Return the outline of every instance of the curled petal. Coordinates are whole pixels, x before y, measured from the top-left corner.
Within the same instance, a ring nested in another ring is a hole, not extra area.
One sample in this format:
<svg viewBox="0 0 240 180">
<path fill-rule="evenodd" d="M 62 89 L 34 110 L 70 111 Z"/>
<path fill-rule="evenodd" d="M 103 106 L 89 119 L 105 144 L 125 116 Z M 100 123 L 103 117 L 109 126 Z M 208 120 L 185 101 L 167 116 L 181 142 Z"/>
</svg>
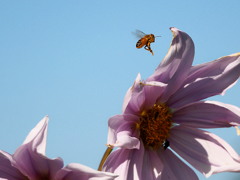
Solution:
<svg viewBox="0 0 240 180">
<path fill-rule="evenodd" d="M 212 101 L 203 101 L 201 102 L 196 102 L 182 108 L 181 108 L 174 112 L 173 117 L 173 121 L 178 124 L 195 128 L 218 128 L 235 126 L 239 126 L 240 124 L 240 110 L 238 107 L 228 104 Z"/>
<path fill-rule="evenodd" d="M 122 116 L 123 115 L 116 115 L 112 117 L 108 120 L 108 137 L 107 144 L 111 144 L 111 145 L 115 143 L 117 139 L 116 132 L 118 128 L 122 123 L 124 120 Z"/>
<path fill-rule="evenodd" d="M 56 175 L 55 179 L 57 180 L 61 180 L 65 179 L 70 180 L 75 180 L 79 179 L 84 180 L 112 180 L 116 178 L 118 176 L 113 174 L 105 172 L 97 171 L 93 169 L 83 165 L 75 163 L 71 163 L 59 171 Z"/>
<path fill-rule="evenodd" d="M 208 177 L 212 174 L 227 171 L 240 171 L 240 160 L 239 156 L 232 148 L 229 144 L 219 137 L 211 133 L 199 129 L 182 126 L 176 126 L 171 130 L 171 134 L 169 140 L 171 144 L 171 148 L 195 168 Z"/>
<path fill-rule="evenodd" d="M 180 89 L 169 99 L 168 103 L 171 107 L 176 108 L 182 107 L 183 106 L 189 103 L 195 102 L 215 95 L 222 94 L 237 81 L 240 75 L 240 54 L 236 56 L 229 56 L 229 58 L 236 57 L 234 61 L 227 61 L 231 63 L 226 65 L 226 59 L 225 61 L 218 60 L 217 62 L 219 67 L 223 62 L 223 65 L 224 69 L 216 71 L 215 72 L 212 76 L 206 76 L 202 77 L 203 75 L 204 74 L 198 75 L 201 77 L 194 81 Z"/>
<path fill-rule="evenodd" d="M 176 28 L 170 28 L 174 36 L 169 50 L 167 54 L 163 60 L 157 68 L 153 75 L 148 78 L 147 81 L 157 81 L 162 82 L 168 84 L 168 85 L 164 93 L 162 100 L 162 102 L 165 102 L 173 93 L 177 91 L 177 89 L 181 87 L 181 86 L 188 74 L 191 67 L 194 56 L 194 44 L 190 36 L 184 32 L 181 31 Z"/>
<path fill-rule="evenodd" d="M 112 145 L 116 147 L 120 147 L 129 149 L 133 149 L 137 148 L 138 149 L 140 145 L 140 141 L 139 141 L 137 132 L 135 131 L 136 129 L 136 122 L 134 121 L 128 121 L 130 120 L 123 122 L 122 123 L 117 130 L 116 133 L 117 138 L 116 139 L 116 143 L 112 144 Z M 125 117 L 125 118 L 130 116 L 122 116 Z"/>
<path fill-rule="evenodd" d="M 139 149 L 140 145 L 140 142 L 138 138 L 130 136 L 129 135 L 128 131 L 123 131 L 117 134 L 117 140 L 115 144 L 113 144 L 113 146 L 118 147 L 130 149 Z"/>
<path fill-rule="evenodd" d="M 173 77 L 176 72 L 184 71 L 182 70 L 190 68 L 193 60 L 194 54 L 194 44 L 190 36 L 184 32 L 181 31 L 176 28 L 170 28 L 173 34 L 173 39 L 169 50 L 167 54 L 157 68 L 152 76 L 150 76 L 148 80 L 154 81 L 167 82 Z"/>
<path fill-rule="evenodd" d="M 111 117 L 108 121 L 108 127 L 109 125 L 108 132 L 108 144 L 112 144 L 111 145 L 115 144 L 117 140 L 117 134 L 123 131 L 125 132 L 125 135 L 132 136 L 136 136 L 135 132 L 136 122 L 138 121 L 138 117 L 134 115 L 128 114 L 126 115 L 118 115 Z M 118 138 L 118 144 L 120 142 L 121 142 Z M 118 137 L 119 138 L 120 138 L 119 136 Z"/>
</svg>

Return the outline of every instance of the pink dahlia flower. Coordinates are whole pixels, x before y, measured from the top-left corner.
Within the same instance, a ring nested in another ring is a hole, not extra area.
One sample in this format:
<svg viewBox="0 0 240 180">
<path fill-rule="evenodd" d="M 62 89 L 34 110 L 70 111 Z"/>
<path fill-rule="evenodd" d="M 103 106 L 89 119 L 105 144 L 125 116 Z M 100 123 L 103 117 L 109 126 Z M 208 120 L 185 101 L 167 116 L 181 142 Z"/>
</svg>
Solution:
<svg viewBox="0 0 240 180">
<path fill-rule="evenodd" d="M 11 155 L 3 151 L 0 151 L 0 179 L 15 180 L 78 180 L 76 179 L 87 180 L 95 179 L 98 180 L 113 180 L 116 176 L 110 173 L 106 173 L 97 171 L 85 166 L 78 164 L 72 163 L 63 168 L 63 160 L 60 158 L 50 159 L 45 156 L 46 142 L 47 131 L 48 121 L 48 117 L 44 117 L 37 125 L 29 134 L 22 145 L 19 147 L 13 155 Z"/>
<path fill-rule="evenodd" d="M 240 53 L 229 55 L 207 63 L 195 66 L 191 66 L 194 56 L 194 44 L 189 35 L 175 28 L 170 28 L 174 36 L 168 53 L 152 75 L 146 81 L 142 81 L 139 74 L 133 86 L 128 91 L 125 97 L 122 114 L 114 116 L 109 119 L 109 127 L 108 144 L 119 148 L 109 155 L 103 167 L 104 171 L 112 172 L 120 176 L 116 179 L 125 180 L 194 180 L 198 179 L 197 174 L 184 162 L 187 162 L 207 177 L 215 173 L 226 171 L 240 171 L 240 157 L 229 144 L 219 137 L 209 132 L 203 130 L 200 128 L 218 128 L 236 126 L 240 126 L 240 109 L 235 106 L 213 101 L 204 101 L 203 99 L 216 95 L 222 94 L 237 81 L 240 75 Z"/>
</svg>

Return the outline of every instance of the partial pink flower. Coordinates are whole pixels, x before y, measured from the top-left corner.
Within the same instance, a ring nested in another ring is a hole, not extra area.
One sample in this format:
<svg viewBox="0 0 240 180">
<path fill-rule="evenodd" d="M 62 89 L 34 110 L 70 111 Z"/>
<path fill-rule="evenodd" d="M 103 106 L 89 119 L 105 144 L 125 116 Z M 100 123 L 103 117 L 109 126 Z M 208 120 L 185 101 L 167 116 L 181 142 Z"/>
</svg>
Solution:
<svg viewBox="0 0 240 180">
<path fill-rule="evenodd" d="M 106 173 L 94 170 L 88 167 L 78 164 L 72 163 L 63 168 L 63 161 L 61 158 L 51 159 L 45 156 L 46 144 L 47 131 L 48 123 L 48 117 L 44 117 L 37 125 L 36 127 L 31 130 L 24 142 L 15 152 L 13 155 L 6 152 L 0 150 L 0 179 L 17 180 L 54 180 L 74 180 L 78 179 L 85 180 L 91 179 L 108 180 L 113 180 L 116 176 L 110 173 Z"/>
<path fill-rule="evenodd" d="M 164 180 L 168 179 L 175 180 L 197 180 L 198 178 L 194 171 L 181 159 L 183 159 L 207 177 L 213 174 L 226 171 L 240 172 L 240 157 L 229 144 L 219 137 L 200 128 L 211 128 L 236 127 L 240 125 L 240 109 L 235 106 L 213 101 L 204 101 L 204 99 L 215 95 L 222 94 L 237 81 L 240 75 L 240 53 L 234 54 L 220 58 L 211 62 L 195 66 L 191 66 L 194 56 L 194 44 L 190 36 L 184 32 L 175 28 L 171 28 L 174 37 L 172 41 L 171 46 L 167 54 L 155 71 L 147 80 L 141 80 L 140 73 L 137 77 L 132 87 L 128 90 L 123 103 L 123 113 L 112 117 L 108 121 L 109 127 L 108 144 L 119 148 L 111 153 L 105 163 L 103 169 L 105 171 L 114 173 L 119 175 L 118 180 Z"/>
</svg>

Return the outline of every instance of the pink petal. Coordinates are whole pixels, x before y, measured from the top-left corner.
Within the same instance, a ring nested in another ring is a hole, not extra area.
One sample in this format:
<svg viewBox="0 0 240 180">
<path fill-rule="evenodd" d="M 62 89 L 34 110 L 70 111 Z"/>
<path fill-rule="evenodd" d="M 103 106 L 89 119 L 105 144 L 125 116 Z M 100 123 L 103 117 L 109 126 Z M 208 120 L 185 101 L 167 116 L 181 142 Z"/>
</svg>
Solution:
<svg viewBox="0 0 240 180">
<path fill-rule="evenodd" d="M 136 78 L 132 87 L 129 88 L 124 98 L 123 106 L 122 111 L 125 112 L 127 105 L 128 107 L 129 101 L 130 101 L 132 96 L 135 91 L 139 91 L 137 90 L 142 87 L 140 85 L 141 80 L 141 76 L 140 73 L 139 73 Z"/>
<path fill-rule="evenodd" d="M 143 90 L 144 86 L 142 82 L 141 81 L 141 77 L 139 73 L 132 87 L 128 89 L 128 90 L 125 96 L 123 106 L 123 113 L 128 114 L 139 114 L 139 112 L 141 112 L 143 104 L 145 103 L 146 99 L 146 98 L 145 94 Z"/>
<path fill-rule="evenodd" d="M 117 135 L 117 139 L 116 143 L 112 145 L 112 146 L 124 148 L 131 149 L 139 149 L 140 143 L 139 139 L 135 137 L 130 136 L 128 132 L 129 131 L 121 131 L 123 132 L 119 132 Z"/>
<path fill-rule="evenodd" d="M 17 163 L 18 167 L 21 171 L 22 172 L 30 178 L 32 179 L 47 178 L 53 179 L 58 170 L 60 170 L 63 166 L 63 162 L 61 158 L 51 159 L 48 158 L 40 154 L 29 151 L 29 153 L 27 149 L 21 149 L 23 150 L 22 152 L 18 154 L 18 159 Z M 21 162 L 19 161 L 22 160 Z"/>
<path fill-rule="evenodd" d="M 133 160 L 133 159 L 135 160 L 134 152 L 136 152 L 136 154 L 143 152 L 138 150 L 132 149 L 134 150 L 126 149 L 118 149 L 110 154 L 105 163 L 103 167 L 103 171 L 110 172 L 115 174 L 119 176 L 119 177 L 115 179 L 120 180 L 127 180 L 131 178 L 133 179 L 133 176 L 139 177 L 138 176 L 138 174 L 134 175 L 132 171 L 129 171 L 130 165 L 130 164 Z"/>
<path fill-rule="evenodd" d="M 45 153 L 46 147 L 47 129 L 49 119 L 48 116 L 45 116 L 30 132 L 26 138 L 23 144 L 31 143 L 33 149 L 37 149 L 38 152 L 44 155 Z"/>
<path fill-rule="evenodd" d="M 185 85 L 194 81 L 198 78 L 202 78 L 206 77 L 215 76 L 223 73 L 228 65 L 234 62 L 235 61 L 239 61 L 239 59 L 240 53 L 235 53 L 237 54 L 234 54 L 222 57 L 216 60 L 202 64 L 197 65 L 192 67 L 188 76 L 186 80 L 185 81 Z"/>
<path fill-rule="evenodd" d="M 240 108 L 237 107 L 232 105 L 213 101 L 203 101 L 205 102 L 201 102 L 193 103 L 189 105 L 179 109 L 173 113 L 173 119 L 172 119 L 175 123 L 196 128 L 219 128 L 224 127 L 239 126 L 240 124 Z"/>
<path fill-rule="evenodd" d="M 164 92 L 167 86 L 168 85 L 160 82 L 154 81 L 146 81 L 143 90 L 145 94 L 145 101 L 142 105 L 141 112 L 143 108 L 144 110 L 148 109 L 154 105 L 155 103 L 159 102 L 159 101 L 163 95 Z"/>
<path fill-rule="evenodd" d="M 167 179 L 176 180 L 182 179 L 187 180 L 198 180 L 198 178 L 193 170 L 179 159 L 178 157 L 169 150 L 164 151 L 162 150 L 158 151 L 146 150 L 142 145 L 141 148 L 138 150 L 119 149 L 113 152 L 108 158 L 104 166 L 104 170 L 109 172 L 113 172 L 119 175 L 118 180 L 130 180 L 134 179 L 141 180 L 163 180 Z"/>
<path fill-rule="evenodd" d="M 24 142 L 15 152 L 13 156 L 14 161 L 15 165 L 24 175 L 28 176 L 31 180 L 42 178 L 53 178 L 58 170 L 62 168 L 63 167 L 63 163 L 62 159 L 59 158 L 55 159 L 50 159 L 45 156 L 44 156 L 46 145 L 47 128 L 48 118 L 46 117 L 40 121 L 37 125 L 29 134 Z"/>
<path fill-rule="evenodd" d="M 237 81 L 240 75 L 240 54 L 235 55 L 237 56 L 229 56 L 224 58 L 225 61 L 221 61 L 222 59 L 219 60 L 214 63 L 218 63 L 218 66 L 224 67 L 225 68 L 217 71 L 216 71 L 210 76 L 203 77 L 203 72 L 199 73 L 199 78 L 197 79 L 193 82 L 184 86 L 184 87 L 180 89 L 169 99 L 168 104 L 170 106 L 173 108 L 178 108 L 183 106 L 189 103 L 195 102 L 215 95 L 222 94 Z M 226 66 L 226 58 L 235 58 L 234 61 L 227 61 L 228 62 L 232 62 Z M 210 75 L 206 67 L 202 69 L 206 70 L 206 75 Z M 210 69 L 212 66 L 210 62 L 209 67 Z M 195 79 L 196 77 L 198 75 L 195 75 Z M 222 66 L 220 65 L 223 64 Z"/>
<path fill-rule="evenodd" d="M 75 163 L 71 163 L 62 169 L 58 172 L 55 178 L 55 180 L 65 180 L 63 179 L 72 180 L 78 180 L 76 179 L 83 180 L 112 180 L 116 178 L 118 176 L 111 173 L 104 172 L 98 171 L 83 165 Z"/>
<path fill-rule="evenodd" d="M 183 126 L 176 126 L 171 130 L 171 134 L 169 139 L 171 146 L 171 148 L 195 168 L 208 177 L 213 174 L 226 171 L 240 171 L 240 159 L 238 154 L 234 151 L 230 145 L 223 140 L 217 136 L 213 134 L 206 131 L 200 130 L 195 128 L 191 128 Z"/>
<path fill-rule="evenodd" d="M 117 175 L 120 175 L 118 179 L 117 177 L 118 180 L 121 179 L 126 178 L 126 177 L 128 173 L 129 161 L 129 157 L 134 150 L 130 149 L 118 149 L 114 151 L 108 156 L 108 157 L 103 166 L 103 171 L 109 172 L 113 173 Z"/>
<path fill-rule="evenodd" d="M 132 90 L 135 91 L 131 94 L 131 98 L 130 96 L 126 105 L 126 102 L 124 102 L 124 106 L 126 106 L 126 107 L 123 113 L 128 114 L 136 114 L 136 115 L 140 113 L 142 109 L 142 107 L 145 101 L 146 101 L 146 97 L 143 90 L 142 91 L 143 85 L 139 85 L 138 90 L 134 89 Z"/>
<path fill-rule="evenodd" d="M 135 129 L 136 125 L 137 120 L 138 122 L 138 117 L 130 114 L 131 115 L 117 115 L 110 118 L 108 122 L 109 129 L 108 138 L 108 144 L 110 144 L 114 146 L 123 147 L 134 148 L 138 148 L 139 146 L 139 141 L 136 137 Z"/>
<path fill-rule="evenodd" d="M 13 160 L 10 154 L 7 153 L 3 151 L 0 151 L 0 179 L 4 178 L 14 180 L 27 180 L 28 178 L 21 173 L 17 168 L 12 165 Z"/>
<path fill-rule="evenodd" d="M 176 28 L 170 28 L 173 33 L 173 39 L 169 50 L 167 54 L 163 60 L 157 68 L 153 75 L 148 78 L 147 81 L 157 81 L 165 83 L 169 84 L 168 85 L 163 96 L 162 101 L 163 102 L 165 102 L 168 98 L 169 97 L 180 88 L 183 82 L 187 76 L 191 67 L 194 56 L 194 44 L 190 36 L 184 32 L 181 31 Z"/>
<path fill-rule="evenodd" d="M 138 90 L 135 90 L 131 95 L 131 97 L 128 97 L 128 103 L 125 109 L 124 114 L 132 114 L 139 115 L 143 110 L 144 109 L 148 109 L 148 108 L 153 106 L 161 97 L 167 86 L 166 84 L 160 82 L 154 81 L 149 81 L 145 82 L 142 82 L 141 84 L 141 88 L 139 85 Z"/>
<path fill-rule="evenodd" d="M 141 179 L 144 180 L 146 179 L 153 180 L 159 179 L 164 166 L 156 151 L 148 150 L 145 149 L 144 155 L 143 157 L 143 161 L 141 165 L 142 166 Z"/>
<path fill-rule="evenodd" d="M 167 85 L 167 84 L 161 82 L 155 81 L 141 81 L 141 78 L 139 73 L 132 87 L 128 89 L 128 90 L 125 96 L 123 106 L 123 113 L 128 114 L 133 114 L 138 115 L 142 110 L 150 107 L 157 102 L 157 101 L 161 96 L 165 89 Z"/>
<path fill-rule="evenodd" d="M 111 154 L 110 155 L 104 165 L 104 170 L 110 172 L 114 172 L 114 173 L 119 175 L 120 176 L 116 179 L 119 180 L 134 180 L 132 179 L 141 180 L 156 180 L 161 172 L 163 165 L 161 162 L 160 158 L 157 156 L 155 151 L 151 151 L 145 150 L 142 144 L 139 150 L 135 149 L 130 150 L 128 149 L 119 149 L 115 151 Z"/>
<path fill-rule="evenodd" d="M 161 180 L 168 180 L 166 179 L 173 180 L 198 180 L 198 178 L 194 171 L 177 157 L 171 150 L 167 149 L 165 151 L 161 151 L 159 154 L 160 159 L 161 157 L 162 162 L 164 165 L 163 169 L 161 173 Z"/>
</svg>

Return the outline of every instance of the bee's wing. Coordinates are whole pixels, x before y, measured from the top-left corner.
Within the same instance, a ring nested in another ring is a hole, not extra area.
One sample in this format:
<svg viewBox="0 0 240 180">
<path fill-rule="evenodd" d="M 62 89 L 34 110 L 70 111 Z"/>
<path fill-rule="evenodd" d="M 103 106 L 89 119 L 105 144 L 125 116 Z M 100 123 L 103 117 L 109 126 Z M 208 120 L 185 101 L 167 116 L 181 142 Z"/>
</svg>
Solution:
<svg viewBox="0 0 240 180">
<path fill-rule="evenodd" d="M 136 31 L 132 32 L 133 35 L 140 39 L 141 38 L 145 36 L 146 34 L 143 32 L 139 30 L 134 30 Z"/>
</svg>

